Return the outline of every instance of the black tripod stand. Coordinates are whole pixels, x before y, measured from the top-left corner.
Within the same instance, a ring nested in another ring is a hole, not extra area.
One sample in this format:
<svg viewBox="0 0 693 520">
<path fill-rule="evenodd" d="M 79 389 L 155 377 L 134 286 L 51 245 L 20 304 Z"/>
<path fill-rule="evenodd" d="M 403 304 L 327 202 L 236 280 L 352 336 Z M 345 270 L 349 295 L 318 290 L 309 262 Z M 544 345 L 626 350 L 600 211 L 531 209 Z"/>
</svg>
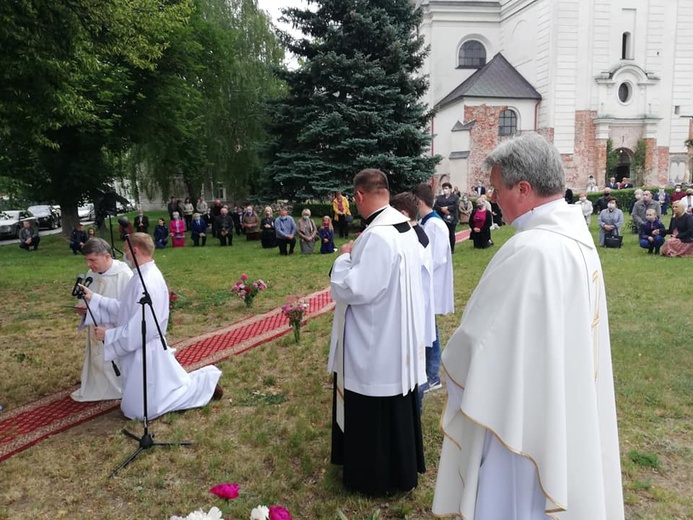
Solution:
<svg viewBox="0 0 693 520">
<path fill-rule="evenodd" d="M 155 446 L 184 446 L 191 445 L 192 441 L 170 442 L 163 443 L 153 441 L 154 435 L 149 432 L 148 415 L 147 374 L 147 356 L 146 337 L 147 333 L 146 314 L 147 306 L 151 313 L 158 332 L 163 350 L 167 350 L 167 346 L 158 321 L 152 305 L 151 297 L 146 287 L 137 258 L 133 251 L 133 247 L 128 233 L 125 237 L 130 255 L 139 277 L 142 285 L 143 294 L 139 302 L 141 309 L 142 366 L 143 380 L 143 435 L 139 437 L 125 429 L 121 432 L 128 437 L 137 441 L 139 445 L 137 449 L 119 466 L 110 474 L 110 478 L 114 477 L 121 469 L 125 467 L 133 460 L 144 450 L 149 449 Z M 128 221 L 126 217 L 122 217 L 118 223 L 127 229 Z"/>
<path fill-rule="evenodd" d="M 112 220 L 112 216 L 110 212 L 107 215 L 108 217 L 110 233 L 110 238 L 112 257 L 117 259 L 117 253 L 124 257 L 123 251 L 119 250 L 114 244 L 114 238 Z"/>
</svg>

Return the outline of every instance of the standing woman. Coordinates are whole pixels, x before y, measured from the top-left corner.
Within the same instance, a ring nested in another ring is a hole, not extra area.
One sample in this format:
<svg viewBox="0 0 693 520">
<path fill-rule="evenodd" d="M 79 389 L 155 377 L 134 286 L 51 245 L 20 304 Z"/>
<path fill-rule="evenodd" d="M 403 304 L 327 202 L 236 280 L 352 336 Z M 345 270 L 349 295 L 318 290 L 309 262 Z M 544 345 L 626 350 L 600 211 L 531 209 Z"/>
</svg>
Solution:
<svg viewBox="0 0 693 520">
<path fill-rule="evenodd" d="M 184 203 L 183 202 L 182 207 L 186 228 L 189 231 L 192 219 L 193 213 L 195 209 L 191 201 L 190 197 L 186 197 Z"/>
<path fill-rule="evenodd" d="M 300 241 L 301 254 L 312 254 L 314 250 L 316 235 L 317 237 L 317 228 L 311 217 L 311 213 L 309 209 L 305 208 L 302 212 L 302 217 L 298 224 L 298 233 Z"/>
<path fill-rule="evenodd" d="M 262 248 L 270 249 L 277 247 L 273 212 L 272 207 L 268 206 L 264 208 L 264 215 L 260 223 L 261 231 L 261 242 Z"/>
<path fill-rule="evenodd" d="M 351 215 L 348 199 L 343 195 L 341 191 L 337 191 L 333 203 L 334 220 L 335 226 L 338 230 L 340 238 L 348 238 L 348 228 Z"/>
<path fill-rule="evenodd" d="M 174 210 L 173 215 L 173 219 L 170 223 L 170 227 L 169 231 L 172 239 L 172 247 L 176 248 L 179 247 L 184 247 L 185 243 L 185 234 L 186 227 L 184 221 L 180 219 L 180 213 Z"/>
<path fill-rule="evenodd" d="M 472 239 L 474 248 L 484 249 L 492 245 L 491 238 L 491 227 L 493 223 L 493 219 L 491 211 L 487 209 L 485 201 L 480 198 L 476 202 L 476 208 L 472 212 L 470 216 L 469 223 L 471 230 L 470 238 Z"/>
</svg>

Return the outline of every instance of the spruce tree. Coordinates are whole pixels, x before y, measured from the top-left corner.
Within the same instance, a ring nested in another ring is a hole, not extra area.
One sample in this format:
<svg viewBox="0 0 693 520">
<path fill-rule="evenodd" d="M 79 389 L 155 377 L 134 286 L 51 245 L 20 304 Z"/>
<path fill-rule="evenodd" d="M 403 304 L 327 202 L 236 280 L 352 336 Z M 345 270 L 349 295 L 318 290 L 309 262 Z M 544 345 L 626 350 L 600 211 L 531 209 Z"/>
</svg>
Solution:
<svg viewBox="0 0 693 520">
<path fill-rule="evenodd" d="M 422 16 L 409 0 L 316 0 L 308 10 L 283 9 L 284 16 L 303 33 L 304 37 L 295 39 L 284 34 L 287 47 L 298 56 L 301 64 L 297 70 L 285 70 L 280 72 L 288 87 L 287 96 L 274 102 L 270 108 L 270 132 L 272 138 L 268 145 L 267 188 L 274 195 L 296 200 L 325 195 L 339 189 L 350 193 L 354 174 L 364 168 L 375 167 L 387 172 L 393 192 L 402 191 L 430 178 L 438 158 L 427 155 L 430 143 L 427 127 L 430 116 L 421 100 L 428 86 L 427 78 L 416 74 L 425 57 L 422 38 L 416 34 Z"/>
</svg>

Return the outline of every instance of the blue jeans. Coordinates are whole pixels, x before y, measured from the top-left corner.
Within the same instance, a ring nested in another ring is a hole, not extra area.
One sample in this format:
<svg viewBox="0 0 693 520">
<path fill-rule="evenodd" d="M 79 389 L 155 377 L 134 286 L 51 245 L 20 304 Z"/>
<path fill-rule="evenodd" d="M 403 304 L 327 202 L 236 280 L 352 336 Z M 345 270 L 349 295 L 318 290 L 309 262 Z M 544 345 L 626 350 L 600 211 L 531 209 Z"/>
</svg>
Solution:
<svg viewBox="0 0 693 520">
<path fill-rule="evenodd" d="M 439 373 L 441 361 L 441 352 L 439 334 L 437 323 L 436 324 L 436 336 L 435 340 L 430 348 L 426 348 L 426 373 L 429 385 L 440 380 Z"/>
</svg>

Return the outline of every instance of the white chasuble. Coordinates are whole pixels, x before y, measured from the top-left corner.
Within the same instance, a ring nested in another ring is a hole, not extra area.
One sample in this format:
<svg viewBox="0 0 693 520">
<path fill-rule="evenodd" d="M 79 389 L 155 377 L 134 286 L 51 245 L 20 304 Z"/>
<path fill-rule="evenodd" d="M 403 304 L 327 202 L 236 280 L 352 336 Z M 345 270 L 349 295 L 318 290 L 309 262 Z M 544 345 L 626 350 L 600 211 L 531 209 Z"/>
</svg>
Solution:
<svg viewBox="0 0 693 520">
<path fill-rule="evenodd" d="M 523 221 L 516 234 L 495 254 L 465 308 L 461 324 L 451 338 L 442 355 L 449 396 L 442 418 L 444 437 L 433 507 L 436 516 L 460 516 L 468 520 L 492 520 L 479 512 L 494 510 L 477 501 L 498 500 L 492 479 L 483 482 L 481 467 L 494 445 L 488 442 L 487 431 L 512 455 L 528 459 L 543 497 L 539 516 L 515 516 L 529 520 L 547 516 L 563 520 L 620 520 L 624 518 L 619 452 L 607 311 L 601 266 L 596 248 L 579 209 L 560 200 L 540 207 L 513 222 Z M 529 504 L 533 497 L 524 497 Z"/>
<path fill-rule="evenodd" d="M 336 303 L 328 370 L 337 373 L 338 380 L 342 377 L 342 388 L 367 396 L 382 397 L 405 395 L 417 385 L 425 381 L 425 315 L 421 276 L 422 271 L 420 245 L 413 228 L 401 234 L 393 225 L 409 222 L 401 213 L 388 206 L 369 225 L 354 243 L 351 254 L 342 254 L 335 260 L 331 275 L 331 294 Z"/>
<path fill-rule="evenodd" d="M 85 354 L 81 377 L 81 387 L 71 394 L 71 398 L 76 401 L 93 401 L 119 399 L 121 395 L 121 378 L 116 375 L 112 362 L 105 360 L 103 342 L 94 339 L 92 332 L 93 323 L 90 313 L 86 313 L 78 330 L 87 329 Z M 86 276 L 93 279 L 90 289 L 94 292 L 110 298 L 118 298 L 127 285 L 132 275 L 131 269 L 123 262 L 114 259 L 110 268 L 105 272 L 101 274 L 89 270 Z M 115 326 L 114 322 L 107 321 L 105 322 L 97 321 L 96 325 Z M 92 312 L 96 311 L 95 307 Z"/>
<path fill-rule="evenodd" d="M 146 332 L 148 418 L 153 419 L 171 411 L 205 406 L 212 397 L 216 385 L 222 372 L 214 366 L 207 366 L 188 374 L 176 359 L 171 348 L 164 350 L 149 306 L 145 306 Z M 142 306 L 138 303 L 142 295 L 142 284 L 136 272 L 118 301 L 94 294 L 91 305 L 114 320 L 117 326 L 106 331 L 104 344 L 106 360 L 120 359 L 123 383 L 121 410 L 125 416 L 132 419 L 143 419 L 143 397 L 142 340 L 141 332 Z M 166 331 L 169 314 L 169 292 L 163 277 L 153 260 L 140 266 L 162 333 Z"/>
</svg>

